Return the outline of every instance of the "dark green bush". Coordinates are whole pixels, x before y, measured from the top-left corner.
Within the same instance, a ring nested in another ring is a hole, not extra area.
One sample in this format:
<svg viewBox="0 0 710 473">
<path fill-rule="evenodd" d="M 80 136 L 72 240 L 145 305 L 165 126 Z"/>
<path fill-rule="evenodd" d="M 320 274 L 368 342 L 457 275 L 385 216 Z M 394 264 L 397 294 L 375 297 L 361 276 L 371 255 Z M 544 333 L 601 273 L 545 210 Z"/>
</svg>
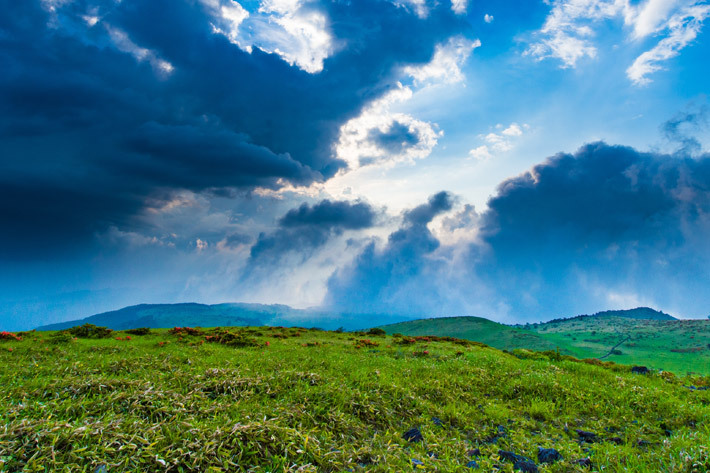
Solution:
<svg viewBox="0 0 710 473">
<path fill-rule="evenodd" d="M 137 328 L 125 330 L 125 333 L 132 335 L 143 336 L 141 335 L 146 335 L 150 334 L 150 328 L 144 327 L 139 327 L 141 328 Z"/>
<path fill-rule="evenodd" d="M 379 328 L 371 328 L 367 333 L 367 335 L 374 336 L 382 336 L 386 335 L 386 333 L 383 329 Z"/>
<path fill-rule="evenodd" d="M 113 330 L 106 327 L 98 326 L 88 323 L 83 325 L 70 328 L 61 332 L 66 332 L 72 336 L 77 338 L 96 339 L 107 338 L 111 337 Z"/>
</svg>

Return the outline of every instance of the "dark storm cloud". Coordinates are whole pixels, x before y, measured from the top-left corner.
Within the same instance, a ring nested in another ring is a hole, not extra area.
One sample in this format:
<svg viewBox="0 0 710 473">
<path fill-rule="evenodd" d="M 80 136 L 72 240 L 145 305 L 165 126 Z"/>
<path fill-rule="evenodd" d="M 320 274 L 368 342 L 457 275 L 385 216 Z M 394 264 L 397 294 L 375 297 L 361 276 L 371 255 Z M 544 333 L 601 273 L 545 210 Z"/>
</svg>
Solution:
<svg viewBox="0 0 710 473">
<path fill-rule="evenodd" d="M 128 224 L 152 194 L 177 189 L 220 192 L 220 188 L 278 187 L 282 182 L 304 184 L 329 178 L 345 164 L 334 158 L 332 146 L 342 123 L 358 114 L 363 106 L 395 85 L 403 65 L 428 62 L 436 44 L 468 30 L 464 19 L 456 17 L 447 5 L 438 5 L 425 20 L 387 1 L 371 0 L 313 3 L 328 16 L 337 51 L 325 61 L 322 73 L 310 74 L 256 48 L 249 54 L 212 31 L 210 14 L 199 1 L 139 0 L 58 3 L 52 13 L 38 1 L 0 1 L 0 70 L 0 196 L 3 228 L 11 228 L 0 236 L 0 252 L 23 258 L 42 248 L 46 255 L 86 245 L 91 235 L 114 223 Z M 83 17 L 91 11 L 101 20 L 90 28 Z M 117 38 L 124 38 L 123 45 L 116 46 Z M 161 66 L 170 63 L 171 73 Z"/>
<path fill-rule="evenodd" d="M 697 294 L 710 283 L 710 274 L 706 270 L 710 255 L 710 245 L 702 235 L 707 235 L 710 228 L 710 158 L 706 155 L 697 158 L 641 153 L 631 148 L 595 143 L 583 147 L 574 154 L 560 154 L 522 175 L 501 184 L 497 196 L 489 201 L 489 211 L 484 215 L 481 233 L 485 248 L 479 250 L 476 273 L 497 290 L 499 300 L 506 305 L 514 316 L 545 317 L 595 311 L 621 305 L 648 303 L 671 309 L 682 306 L 695 310 L 710 300 L 699 301 Z"/>
<path fill-rule="evenodd" d="M 360 254 L 354 266 L 335 274 L 329 283 L 328 305 L 356 311 L 420 313 L 439 315 L 441 306 L 451 308 L 448 313 L 470 313 L 473 306 L 479 315 L 509 316 L 514 320 L 536 320 L 643 303 L 666 308 L 686 307 L 688 316 L 704 314 L 710 302 L 706 289 L 710 284 L 710 242 L 706 237 L 710 231 L 710 155 L 695 158 L 643 153 L 628 147 L 592 143 L 571 154 L 559 154 L 519 176 L 502 183 L 480 218 L 470 208 L 444 219 L 444 228 L 459 229 L 468 222 L 477 227 L 478 240 L 467 247 L 443 247 L 425 226 L 435 214 L 450 209 L 450 198 L 441 199 L 442 205 L 435 205 L 436 199 L 405 214 L 403 227 L 390 236 L 386 248 L 378 253 L 373 244 Z"/>
<path fill-rule="evenodd" d="M 361 230 L 374 226 L 376 214 L 368 204 L 362 202 L 352 203 L 341 201 L 324 200 L 312 206 L 305 204 L 286 213 L 279 221 L 278 229 L 270 233 L 261 233 L 257 241 L 251 249 L 249 267 L 255 267 L 270 264 L 278 264 L 282 256 L 286 254 L 295 254 L 304 259 L 309 257 L 318 248 L 326 244 L 331 237 L 342 234 L 346 230 Z"/>
<path fill-rule="evenodd" d="M 427 203 L 405 212 L 402 225 L 398 230 L 389 235 L 386 246 L 379 252 L 373 243 L 369 244 L 350 267 L 345 268 L 333 275 L 328 284 L 328 293 L 324 306 L 346 311 L 420 314 L 424 308 L 430 308 L 425 302 L 433 293 L 433 283 L 423 283 L 429 276 L 436 277 L 435 273 L 442 269 L 440 261 L 431 260 L 427 257 L 439 247 L 439 242 L 430 231 L 427 225 L 434 217 L 451 209 L 455 198 L 448 192 L 440 192 L 430 197 Z"/>
</svg>

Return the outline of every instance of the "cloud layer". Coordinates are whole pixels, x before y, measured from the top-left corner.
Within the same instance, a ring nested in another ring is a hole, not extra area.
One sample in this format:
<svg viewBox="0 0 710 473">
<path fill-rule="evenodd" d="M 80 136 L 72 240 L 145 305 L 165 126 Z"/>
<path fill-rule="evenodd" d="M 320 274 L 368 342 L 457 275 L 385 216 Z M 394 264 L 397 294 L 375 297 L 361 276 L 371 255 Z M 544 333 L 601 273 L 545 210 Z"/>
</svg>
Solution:
<svg viewBox="0 0 710 473">
<path fill-rule="evenodd" d="M 4 1 L 0 32 L 0 152 L 3 156 L 3 172 L 0 181 L 0 217 L 11 231 L 1 233 L 0 247 L 4 257 L 46 257 L 89 245 L 94 234 L 114 225 L 129 232 L 137 223 L 135 218 L 146 206 L 146 201 L 186 190 L 199 193 L 304 185 L 327 179 L 346 165 L 333 150 L 342 125 L 396 85 L 404 67 L 428 63 L 440 44 L 453 35 L 468 33 L 466 23 L 447 6 L 430 6 L 423 18 L 389 2 L 374 0 L 354 2 L 266 2 L 258 11 L 248 12 L 232 1 L 73 1 L 16 2 Z M 285 32 L 283 38 L 268 36 L 276 42 L 268 45 L 261 29 L 249 38 L 242 36 L 249 21 L 264 25 L 269 17 Z M 401 120 L 377 138 L 385 146 L 394 147 Z M 281 39 L 289 43 L 294 36 L 303 35 L 300 47 L 283 49 Z M 329 39 L 320 41 L 313 22 L 318 23 Z"/>
</svg>

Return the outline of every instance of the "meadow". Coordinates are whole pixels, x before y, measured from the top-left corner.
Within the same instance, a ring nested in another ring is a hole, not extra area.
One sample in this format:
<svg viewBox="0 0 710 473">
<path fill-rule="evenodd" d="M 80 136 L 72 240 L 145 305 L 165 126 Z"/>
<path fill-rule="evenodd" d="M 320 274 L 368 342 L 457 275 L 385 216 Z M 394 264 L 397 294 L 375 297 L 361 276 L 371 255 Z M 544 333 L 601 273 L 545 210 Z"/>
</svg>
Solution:
<svg viewBox="0 0 710 473">
<path fill-rule="evenodd" d="M 607 361 L 630 365 L 642 365 L 655 369 L 671 371 L 677 374 L 697 373 L 710 376 L 710 320 L 659 320 L 619 316 L 584 316 L 533 324 L 510 326 L 475 317 L 452 317 L 427 319 L 382 326 L 390 334 L 451 336 L 482 342 L 503 350 L 528 349 L 541 351 L 546 350 L 558 350 L 563 354 L 581 358 L 602 358 Z"/>
<path fill-rule="evenodd" d="M 710 394 L 708 378 L 679 376 L 666 372 L 633 373 L 629 366 L 567 357 L 555 351 L 516 350 L 508 353 L 466 340 L 382 335 L 378 329 L 367 333 L 344 333 L 277 327 L 221 329 L 185 329 L 114 332 L 90 330 L 70 332 L 30 332 L 8 336 L 0 344 L 0 472 L 79 471 L 97 473 L 132 471 L 203 472 L 233 471 L 252 472 L 440 471 L 649 472 L 704 472 L 710 470 Z"/>
</svg>

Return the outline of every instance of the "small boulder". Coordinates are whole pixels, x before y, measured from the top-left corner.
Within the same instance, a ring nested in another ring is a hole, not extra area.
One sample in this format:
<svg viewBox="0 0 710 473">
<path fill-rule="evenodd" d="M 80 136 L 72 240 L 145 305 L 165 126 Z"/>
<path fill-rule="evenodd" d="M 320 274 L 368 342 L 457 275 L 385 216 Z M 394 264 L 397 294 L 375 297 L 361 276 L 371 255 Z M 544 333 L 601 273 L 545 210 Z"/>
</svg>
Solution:
<svg viewBox="0 0 710 473">
<path fill-rule="evenodd" d="M 541 463 L 554 463 L 563 459 L 562 455 L 556 450 L 552 448 L 546 448 L 538 447 L 538 461 Z"/>
<path fill-rule="evenodd" d="M 414 427 L 404 433 L 403 436 L 404 439 L 410 442 L 419 442 L 423 440 L 423 437 L 421 432 L 419 428 L 415 427 Z"/>
<path fill-rule="evenodd" d="M 597 441 L 597 436 L 595 433 L 584 431 L 579 429 L 575 429 L 581 441 L 589 443 L 593 443 Z"/>
<path fill-rule="evenodd" d="M 512 462 L 514 470 L 521 471 L 525 473 L 537 473 L 538 469 L 535 463 L 531 460 L 521 455 L 516 454 L 512 452 L 501 450 L 499 450 L 498 455 L 503 459 Z"/>
<path fill-rule="evenodd" d="M 572 465 L 573 464 L 583 467 L 589 468 L 591 469 L 593 465 L 590 459 L 587 457 L 588 458 L 583 458 L 572 461 Z"/>
<path fill-rule="evenodd" d="M 650 373 L 650 371 L 647 367 L 643 366 L 633 366 L 631 370 L 632 373 L 644 375 Z"/>
<path fill-rule="evenodd" d="M 476 461 L 470 460 L 465 466 L 471 469 L 478 469 L 479 467 L 479 466 Z"/>
<path fill-rule="evenodd" d="M 468 450 L 467 455 L 470 457 L 478 457 L 482 454 L 481 453 L 479 448 L 473 448 L 475 449 Z"/>
<path fill-rule="evenodd" d="M 412 458 L 414 459 L 411 459 L 412 464 L 415 469 L 424 467 L 424 463 L 420 460 L 416 459 Z"/>
</svg>

